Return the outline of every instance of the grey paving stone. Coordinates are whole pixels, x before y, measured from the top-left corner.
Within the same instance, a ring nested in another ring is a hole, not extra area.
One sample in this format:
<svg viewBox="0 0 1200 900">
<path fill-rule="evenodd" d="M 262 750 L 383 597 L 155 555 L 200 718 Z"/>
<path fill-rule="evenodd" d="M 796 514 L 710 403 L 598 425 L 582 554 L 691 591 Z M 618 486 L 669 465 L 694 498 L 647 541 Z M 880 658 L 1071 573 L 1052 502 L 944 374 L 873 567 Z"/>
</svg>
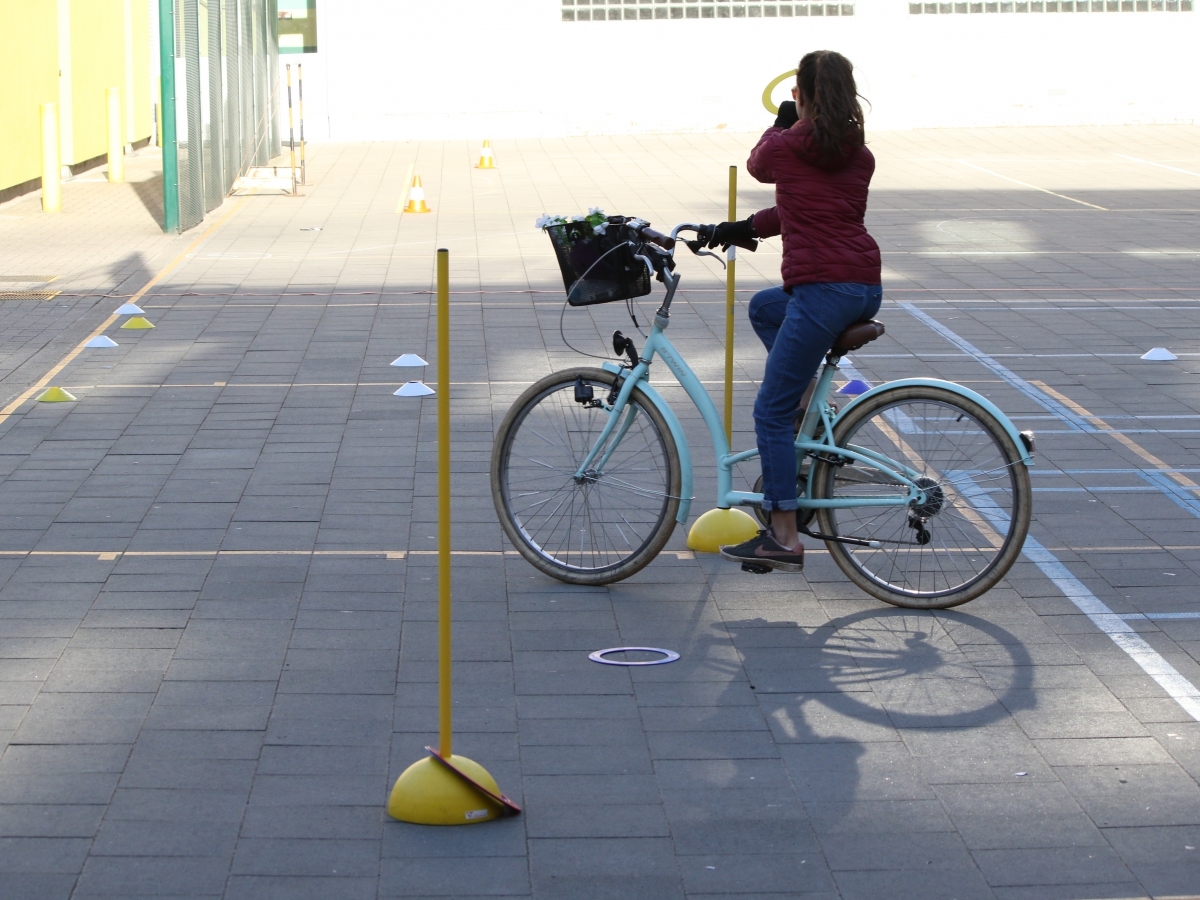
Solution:
<svg viewBox="0 0 1200 900">
<path fill-rule="evenodd" d="M 1129 871 L 1116 854 L 1107 848 L 1093 846 L 1076 848 L 990 850 L 975 851 L 973 855 L 988 883 L 997 886 L 1009 886 L 1084 883 L 1112 883 L 1132 880 Z"/>
<path fill-rule="evenodd" d="M 806 896 L 812 893 L 833 891 L 835 887 L 833 879 L 816 853 L 810 859 L 804 850 L 776 855 L 758 854 L 680 856 L 680 867 L 688 895 L 698 892 L 736 894 L 751 892 L 769 893 L 791 891 L 797 896 Z"/>
<path fill-rule="evenodd" d="M 928 871 L 909 871 L 836 872 L 836 884 L 844 900 L 857 900 L 861 898 L 887 896 L 902 900 L 933 895 L 951 896 L 968 900 L 994 897 L 993 892 L 976 870 L 949 869 Z"/>
<path fill-rule="evenodd" d="M 220 895 L 228 873 L 228 864 L 224 859 L 212 857 L 110 857 L 94 856 L 89 858 L 80 875 L 77 890 L 86 894 L 122 894 L 126 896 L 188 894 L 197 895 Z"/>
<path fill-rule="evenodd" d="M 347 900 L 373 900 L 377 895 L 377 878 L 339 875 L 328 877 L 300 876 L 265 876 L 233 875 L 229 878 L 224 896 L 230 900 L 313 900 L 321 900 L 333 896 Z"/>
<path fill-rule="evenodd" d="M 105 806 L 100 803 L 87 804 L 66 802 L 51 804 L 42 803 L 24 804 L 7 802 L 0 805 L 0 836 L 19 838 L 29 837 L 68 838 L 91 838 L 95 835 L 105 811 Z"/>
<path fill-rule="evenodd" d="M 180 821 L 174 822 L 113 820 L 104 822 L 90 849 L 90 855 L 123 857 L 140 856 L 191 857 L 231 857 L 238 839 L 238 828 L 235 822 Z"/>
<path fill-rule="evenodd" d="M 5 893 L 12 900 L 56 900 L 56 898 L 68 898 L 72 896 L 76 881 L 76 873 L 62 874 L 38 873 L 12 873 L 5 876 Z"/>
<path fill-rule="evenodd" d="M 527 862 L 519 857 L 497 857 L 469 858 L 458 861 L 453 867 L 448 867 L 442 859 L 434 857 L 421 859 L 386 859 L 381 862 L 379 874 L 379 897 L 446 896 L 528 896 L 530 888 Z"/>
</svg>

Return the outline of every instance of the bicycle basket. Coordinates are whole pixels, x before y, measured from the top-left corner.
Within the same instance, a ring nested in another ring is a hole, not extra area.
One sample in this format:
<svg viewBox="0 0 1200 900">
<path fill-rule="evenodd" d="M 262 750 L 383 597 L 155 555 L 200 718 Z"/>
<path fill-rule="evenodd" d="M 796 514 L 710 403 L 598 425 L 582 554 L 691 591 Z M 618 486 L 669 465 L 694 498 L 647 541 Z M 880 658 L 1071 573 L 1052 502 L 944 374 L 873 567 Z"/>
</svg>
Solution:
<svg viewBox="0 0 1200 900">
<path fill-rule="evenodd" d="M 585 222 L 571 222 L 546 228 L 555 250 L 570 305 L 579 306 L 619 301 L 646 295 L 651 292 L 650 275 L 646 265 L 634 256 L 632 247 L 628 243 L 623 225 L 609 224 L 604 234 L 595 234 L 592 226 Z"/>
</svg>

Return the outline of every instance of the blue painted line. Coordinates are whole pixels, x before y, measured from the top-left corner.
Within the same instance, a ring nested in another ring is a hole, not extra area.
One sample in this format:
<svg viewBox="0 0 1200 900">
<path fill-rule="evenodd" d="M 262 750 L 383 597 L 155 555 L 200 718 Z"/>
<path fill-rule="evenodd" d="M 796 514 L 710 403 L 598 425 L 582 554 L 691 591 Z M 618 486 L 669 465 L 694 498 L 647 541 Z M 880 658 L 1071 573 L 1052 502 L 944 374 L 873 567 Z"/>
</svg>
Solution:
<svg viewBox="0 0 1200 900">
<path fill-rule="evenodd" d="M 1200 500 L 1196 496 L 1193 490 L 1178 484 L 1169 478 L 1166 473 L 1152 469 L 1142 469 L 1139 473 L 1144 479 L 1159 489 L 1178 505 L 1200 519 Z"/>
</svg>

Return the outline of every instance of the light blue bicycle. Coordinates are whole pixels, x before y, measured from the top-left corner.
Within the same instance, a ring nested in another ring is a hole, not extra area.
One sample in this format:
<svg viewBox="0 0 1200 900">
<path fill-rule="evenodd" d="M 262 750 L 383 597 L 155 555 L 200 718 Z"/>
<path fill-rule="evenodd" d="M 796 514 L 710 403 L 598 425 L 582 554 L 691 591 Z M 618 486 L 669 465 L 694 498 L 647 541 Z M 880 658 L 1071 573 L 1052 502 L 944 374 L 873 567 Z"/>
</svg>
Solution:
<svg viewBox="0 0 1200 900">
<path fill-rule="evenodd" d="M 759 455 L 756 449 L 731 453 L 720 417 L 708 393 L 665 334 L 680 276 L 674 272 L 674 252 L 680 232 L 700 232 L 700 226 L 682 223 L 668 237 L 651 231 L 642 220 L 612 217 L 607 250 L 593 252 L 583 276 L 572 281 L 563 246 L 577 253 L 583 242 L 553 233 L 573 304 L 639 296 L 620 280 L 643 277 L 647 294 L 652 271 L 667 289 L 642 352 L 617 331 L 613 349 L 627 364 L 572 368 L 546 376 L 525 390 L 506 415 L 495 441 L 491 470 L 493 498 L 502 526 L 518 551 L 540 571 L 569 584 L 600 585 L 624 579 L 647 565 L 666 545 L 676 523 L 686 524 L 693 496 L 693 472 L 687 439 L 675 413 L 648 381 L 652 362 L 660 357 L 695 404 L 709 430 L 717 462 L 717 506 L 761 507 L 762 494 L 733 489 L 734 467 Z M 797 436 L 799 523 L 804 534 L 823 540 L 842 571 L 865 592 L 885 602 L 909 608 L 945 608 L 972 600 L 996 585 L 1016 560 L 1028 530 L 1033 502 L 1029 474 L 1034 445 L 1032 432 L 1019 433 L 1004 413 L 980 394 L 952 382 L 918 377 L 888 382 L 862 394 L 838 412 L 827 400 L 842 356 L 883 334 L 881 323 L 851 326 L 828 354 Z M 683 243 L 699 254 L 702 240 Z"/>
</svg>

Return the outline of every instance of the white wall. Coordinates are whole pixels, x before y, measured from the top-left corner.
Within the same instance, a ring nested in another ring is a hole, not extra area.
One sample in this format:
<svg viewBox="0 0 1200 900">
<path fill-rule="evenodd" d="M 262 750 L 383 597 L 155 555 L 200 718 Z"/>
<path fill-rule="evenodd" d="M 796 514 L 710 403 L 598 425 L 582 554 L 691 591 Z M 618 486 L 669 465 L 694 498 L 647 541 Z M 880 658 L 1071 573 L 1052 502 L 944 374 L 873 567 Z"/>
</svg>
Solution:
<svg viewBox="0 0 1200 900">
<path fill-rule="evenodd" d="M 909 15 L 907 0 L 859 0 L 854 17 L 826 18 L 561 22 L 559 0 L 319 0 L 319 54 L 281 56 L 281 63 L 304 63 L 307 137 L 314 140 L 469 139 L 667 131 L 758 130 L 771 120 L 760 102 L 763 88 L 811 49 L 837 49 L 855 62 L 861 92 L 871 101 L 868 128 L 1094 124 L 1192 123 L 1200 119 L 1200 80 L 1197 76 L 1200 12 Z M 775 91 L 777 100 L 788 96 L 784 85 Z"/>
</svg>

